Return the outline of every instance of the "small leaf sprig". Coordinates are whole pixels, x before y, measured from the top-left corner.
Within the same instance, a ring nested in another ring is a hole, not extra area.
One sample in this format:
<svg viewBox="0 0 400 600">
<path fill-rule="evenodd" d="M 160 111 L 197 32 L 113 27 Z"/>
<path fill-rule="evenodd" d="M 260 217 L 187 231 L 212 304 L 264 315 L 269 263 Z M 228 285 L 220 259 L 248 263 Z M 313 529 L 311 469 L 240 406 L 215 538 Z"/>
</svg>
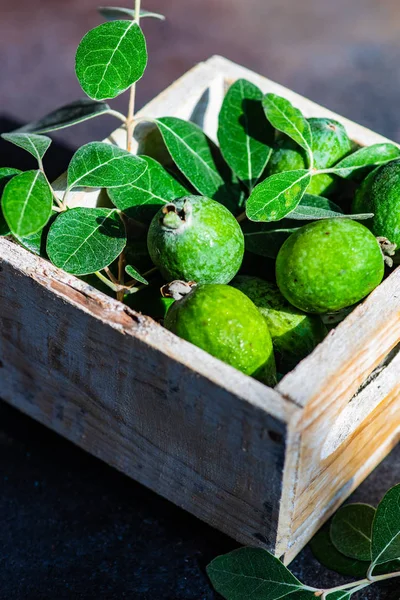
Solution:
<svg viewBox="0 0 400 600">
<path fill-rule="evenodd" d="M 151 266 L 142 274 L 132 263 L 141 262 L 133 252 L 138 230 L 143 239 L 152 218 L 159 208 L 185 195 L 194 193 L 213 198 L 228 207 L 242 225 L 248 250 L 255 254 L 275 258 L 284 240 L 306 222 L 330 218 L 369 219 L 373 214 L 345 214 L 340 206 L 330 199 L 310 193 L 310 186 L 315 176 L 328 175 L 344 180 L 400 157 L 400 151 L 394 144 L 384 143 L 354 151 L 327 168 L 319 169 L 311 122 L 288 99 L 269 93 L 265 95 L 253 82 L 241 79 L 233 83 L 226 94 L 218 118 L 218 147 L 192 119 L 188 121 L 172 116 L 150 119 L 153 128 L 148 137 L 158 135 L 157 141 L 140 144 L 137 155 L 132 154 L 134 134 L 137 123 L 135 116 L 136 84 L 144 73 L 148 60 L 146 42 L 141 26 L 141 18 L 165 19 L 162 15 L 143 10 L 140 0 L 134 0 L 134 7 L 100 7 L 99 12 L 107 20 L 86 34 L 77 48 L 75 71 L 86 97 L 66 105 L 12 133 L 4 134 L 3 138 L 29 152 L 37 160 L 37 168 L 25 173 L 6 167 L 0 168 L 0 236 L 9 236 L 29 250 L 48 259 L 57 267 L 77 276 L 95 276 L 122 300 L 148 283 L 147 277 L 155 272 Z M 66 190 L 62 195 L 53 188 L 46 175 L 43 160 L 51 144 L 48 134 L 104 115 L 112 115 L 124 124 L 126 131 L 125 149 L 111 143 L 91 142 L 76 150 L 68 168 Z M 304 165 L 270 175 L 269 166 L 279 135 L 291 140 L 304 154 Z M 106 202 L 93 207 L 72 205 L 71 193 L 84 188 L 106 189 Z M 110 101 L 129 89 L 127 116 L 111 108 Z"/>
<path fill-rule="evenodd" d="M 325 566 L 342 574 L 363 578 L 357 581 L 327 589 L 322 589 L 304 585 L 285 567 L 281 561 L 265 550 L 258 548 L 243 548 L 215 559 L 207 566 L 207 572 L 214 587 L 226 600 L 311 600 L 317 598 L 324 600 L 349 600 L 358 592 L 378 582 L 400 577 L 400 483 L 387 492 L 376 510 L 371 506 L 364 504 L 347 505 L 338 510 L 329 527 L 325 526 L 315 537 L 311 545 L 314 554 Z"/>
</svg>

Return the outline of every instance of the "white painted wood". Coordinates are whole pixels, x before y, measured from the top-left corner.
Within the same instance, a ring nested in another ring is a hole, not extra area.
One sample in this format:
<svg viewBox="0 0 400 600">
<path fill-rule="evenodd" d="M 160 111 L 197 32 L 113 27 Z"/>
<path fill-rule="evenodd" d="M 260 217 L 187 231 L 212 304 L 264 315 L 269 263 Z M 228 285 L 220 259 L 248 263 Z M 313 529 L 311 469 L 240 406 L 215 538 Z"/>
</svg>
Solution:
<svg viewBox="0 0 400 600">
<path fill-rule="evenodd" d="M 120 470 L 242 542 L 265 545 L 289 563 L 318 528 L 398 441 L 400 412 L 399 359 L 393 350 L 400 342 L 400 270 L 396 271 L 363 303 L 273 391 L 174 336 L 148 318 L 138 314 L 6 240 L 0 238 L 0 389 L 6 400 Z M 210 137 L 216 139 L 218 111 L 228 85 L 242 76 L 254 82 L 264 91 L 286 96 L 308 116 L 328 116 L 343 122 L 353 140 L 365 145 L 388 140 L 246 69 L 218 56 L 194 68 L 139 112 L 139 119 L 171 115 L 200 122 Z M 92 206 L 98 202 L 99 190 L 71 194 L 70 204 Z M 125 131 L 121 127 L 106 140 L 124 146 Z M 136 131 L 139 142 L 149 131 L 141 120 Z M 65 178 L 60 178 L 56 186 L 61 195 L 65 187 Z"/>
</svg>

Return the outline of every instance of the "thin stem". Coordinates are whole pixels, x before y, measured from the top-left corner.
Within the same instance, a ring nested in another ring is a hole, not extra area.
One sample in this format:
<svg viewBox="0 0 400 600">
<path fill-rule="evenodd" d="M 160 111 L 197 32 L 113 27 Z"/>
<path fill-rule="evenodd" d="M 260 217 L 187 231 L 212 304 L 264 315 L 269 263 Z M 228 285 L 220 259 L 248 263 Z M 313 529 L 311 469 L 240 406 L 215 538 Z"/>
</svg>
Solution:
<svg viewBox="0 0 400 600">
<path fill-rule="evenodd" d="M 135 100 L 136 96 L 136 82 L 131 87 L 130 92 L 128 112 L 126 120 L 126 132 L 127 130 L 126 147 L 128 152 L 132 152 L 132 145 L 134 126 Z M 123 250 L 119 257 L 118 266 L 118 282 L 120 286 L 124 286 L 125 276 L 124 277 L 125 270 L 125 253 Z M 135 0 L 135 19 L 138 24 L 140 23 L 141 0 Z M 124 289 L 117 291 L 117 300 L 123 301 L 124 297 Z"/>
<path fill-rule="evenodd" d="M 372 576 L 372 570 L 377 565 L 371 565 L 368 571 L 367 578 L 365 579 L 328 589 L 324 590 L 323 589 L 322 600 L 326 600 L 327 596 L 335 592 L 349 590 L 353 593 L 371 585 L 377 582 L 388 580 L 395 578 L 400 577 L 400 572 L 396 572 L 383 575 L 376 576 Z"/>
<path fill-rule="evenodd" d="M 124 123 L 126 123 L 126 118 L 123 114 L 118 111 L 111 109 L 105 114 L 108 114 L 117 118 L 120 120 Z"/>
<path fill-rule="evenodd" d="M 71 190 L 70 188 L 67 188 L 64 193 L 61 205 L 64 211 L 67 207 L 67 201 L 69 194 Z"/>
<path fill-rule="evenodd" d="M 99 272 L 95 272 L 94 274 L 107 286 L 115 292 L 117 291 L 117 286 L 103 275 Z"/>
<path fill-rule="evenodd" d="M 240 223 L 244 221 L 247 217 L 246 212 L 241 213 L 238 217 L 236 217 L 237 222 Z"/>
<path fill-rule="evenodd" d="M 110 267 L 105 267 L 104 270 L 107 275 L 111 281 L 115 284 L 118 284 L 118 280 L 117 279 L 113 274 L 109 268 Z"/>
</svg>

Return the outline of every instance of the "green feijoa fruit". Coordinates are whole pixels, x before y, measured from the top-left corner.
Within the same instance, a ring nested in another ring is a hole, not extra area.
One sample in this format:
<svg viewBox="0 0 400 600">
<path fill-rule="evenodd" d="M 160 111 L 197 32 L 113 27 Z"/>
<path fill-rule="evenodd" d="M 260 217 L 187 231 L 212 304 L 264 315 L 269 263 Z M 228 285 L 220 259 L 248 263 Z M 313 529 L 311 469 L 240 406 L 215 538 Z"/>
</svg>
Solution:
<svg viewBox="0 0 400 600">
<path fill-rule="evenodd" d="M 329 168 L 346 156 L 352 151 L 352 144 L 343 126 L 338 122 L 331 119 L 321 118 L 308 118 L 310 124 L 313 138 L 312 147 L 315 168 L 322 169 Z M 282 135 L 278 139 L 268 166 L 268 174 L 272 175 L 277 173 L 307 168 L 308 161 L 305 151 L 292 140 L 286 136 Z M 337 180 L 329 174 L 322 174 L 313 177 L 306 193 L 317 195 L 326 195 L 335 191 Z"/>
<path fill-rule="evenodd" d="M 276 384 L 276 368 L 271 337 L 265 320 L 251 300 L 240 291 L 228 285 L 216 284 L 197 285 L 185 296 L 170 307 L 164 322 L 166 328 L 219 359 L 245 373 L 271 385 Z"/>
<path fill-rule="evenodd" d="M 276 285 L 260 278 L 244 275 L 238 275 L 230 284 L 243 292 L 252 300 L 266 320 L 272 339 L 279 373 L 286 373 L 291 370 L 321 342 L 327 334 L 327 330 L 319 316 L 307 314 L 292 306 L 281 293 Z"/>
<path fill-rule="evenodd" d="M 161 282 L 158 282 L 158 285 L 154 284 L 147 286 L 139 291 L 125 296 L 125 304 L 136 311 L 151 317 L 155 320 L 162 321 L 165 317 L 170 307 L 175 301 L 171 298 L 165 298 L 161 295 L 160 290 Z"/>
<path fill-rule="evenodd" d="M 306 225 L 294 233 L 285 241 L 278 254 L 276 265 L 276 276 L 279 289 L 288 301 L 301 310 L 312 313 L 322 313 L 334 312 L 355 304 L 370 293 L 382 280 L 384 273 L 384 259 L 378 242 L 371 232 L 363 225 L 355 221 L 344 219 L 328 219 Z"/>
<path fill-rule="evenodd" d="M 370 173 L 357 191 L 353 202 L 352 211 L 354 213 L 359 209 L 368 209 L 367 212 L 374 214 L 374 217 L 365 223 L 374 235 L 384 237 L 397 245 L 397 253 L 399 253 L 400 243 L 400 160 L 396 160 L 375 169 L 372 173 Z"/>
<path fill-rule="evenodd" d="M 162 208 L 155 216 L 151 222 L 148 234 L 148 248 L 152 260 L 167 281 L 177 280 L 194 281 L 198 283 L 229 283 L 239 270 L 244 256 L 244 235 L 238 223 L 229 210 L 219 203 L 206 197 L 188 196 Z"/>
</svg>

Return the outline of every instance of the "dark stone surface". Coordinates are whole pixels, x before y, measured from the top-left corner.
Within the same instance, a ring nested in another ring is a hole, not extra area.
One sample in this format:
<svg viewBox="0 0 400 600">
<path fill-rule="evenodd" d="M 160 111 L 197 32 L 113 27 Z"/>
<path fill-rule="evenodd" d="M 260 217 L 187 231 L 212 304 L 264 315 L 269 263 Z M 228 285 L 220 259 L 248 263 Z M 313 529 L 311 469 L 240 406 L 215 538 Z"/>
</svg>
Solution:
<svg viewBox="0 0 400 600">
<path fill-rule="evenodd" d="M 52 600 L 56 599 L 93 600 L 123 598 L 134 600 L 218 600 L 205 574 L 205 566 L 217 555 L 235 548 L 234 542 L 76 447 L 0 401 L 0 600 Z M 376 504 L 390 486 L 400 481 L 400 446 L 358 490 L 352 499 Z M 340 585 L 344 580 L 320 566 L 307 548 L 293 564 L 294 573 L 310 585 Z M 399 583 L 375 586 L 359 600 L 399 600 Z"/>
</svg>

